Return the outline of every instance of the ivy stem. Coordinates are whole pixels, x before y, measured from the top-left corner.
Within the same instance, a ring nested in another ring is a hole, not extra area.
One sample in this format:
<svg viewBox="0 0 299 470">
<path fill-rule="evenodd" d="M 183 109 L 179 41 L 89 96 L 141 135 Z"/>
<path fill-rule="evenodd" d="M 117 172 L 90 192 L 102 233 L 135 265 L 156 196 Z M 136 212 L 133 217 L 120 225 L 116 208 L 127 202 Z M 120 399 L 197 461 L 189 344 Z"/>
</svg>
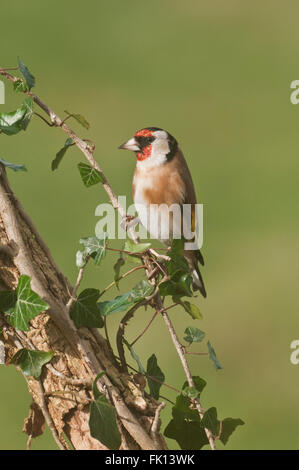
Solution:
<svg viewBox="0 0 299 470">
<path fill-rule="evenodd" d="M 50 122 L 46 119 L 40 114 L 36 112 L 32 113 L 37 116 L 45 122 L 49 127 L 53 127 L 55 125 L 51 122 Z"/>
<path fill-rule="evenodd" d="M 19 67 L 4 67 L 6 68 L 2 68 L 1 67 L 0 72 L 3 72 L 15 70 L 19 70 Z"/>
<path fill-rule="evenodd" d="M 145 269 L 147 268 L 143 265 L 139 265 L 141 266 L 137 266 L 128 271 L 121 276 L 120 276 L 118 280 L 116 281 L 111 282 L 108 286 L 104 288 L 104 290 L 100 293 L 100 297 L 107 291 L 117 283 L 115 282 L 119 282 L 122 279 L 126 277 L 136 271 L 141 269 Z"/>
<path fill-rule="evenodd" d="M 131 348 L 142 336 L 143 336 L 150 326 L 158 314 L 161 313 L 161 310 L 157 310 L 154 314 L 152 318 L 148 324 L 145 328 L 137 337 L 130 345 Z M 164 309 L 164 311 L 168 310 L 178 305 L 179 304 L 175 303 Z"/>
<path fill-rule="evenodd" d="M 67 309 L 70 311 L 73 304 L 76 299 L 77 295 L 77 291 L 80 285 L 83 278 L 85 268 L 88 262 L 90 257 L 88 256 L 87 255 L 84 264 L 79 270 L 76 282 L 74 286 L 71 295 L 70 293 L 70 298 L 66 305 Z"/>
<path fill-rule="evenodd" d="M 127 323 L 134 315 L 138 308 L 144 305 L 145 305 L 146 301 L 144 300 L 138 303 L 137 303 L 132 307 L 128 311 L 122 319 L 119 325 L 119 327 L 117 333 L 116 342 L 122 369 L 124 372 L 128 373 L 128 369 L 125 357 L 123 342 L 123 339 L 125 327 Z"/>
<path fill-rule="evenodd" d="M 159 311 L 156 311 L 150 321 L 144 329 L 130 345 L 131 348 L 146 332 L 156 317 L 158 315 Z"/>
</svg>

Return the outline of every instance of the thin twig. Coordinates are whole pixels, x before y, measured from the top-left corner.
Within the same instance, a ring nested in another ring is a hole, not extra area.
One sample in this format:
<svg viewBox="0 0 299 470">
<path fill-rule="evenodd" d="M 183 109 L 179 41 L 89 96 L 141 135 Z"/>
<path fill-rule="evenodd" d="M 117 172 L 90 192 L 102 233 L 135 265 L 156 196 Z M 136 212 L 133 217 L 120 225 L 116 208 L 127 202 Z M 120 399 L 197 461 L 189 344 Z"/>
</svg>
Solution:
<svg viewBox="0 0 299 470">
<path fill-rule="evenodd" d="M 31 446 L 32 438 L 33 438 L 31 434 L 28 436 L 28 437 L 26 445 L 26 450 L 30 450 Z"/>
<path fill-rule="evenodd" d="M 175 405 L 175 402 L 174 402 L 168 398 L 160 394 L 159 393 L 159 398 L 160 398 L 167 401 L 168 402 L 173 405 Z"/>
<path fill-rule="evenodd" d="M 79 287 L 83 277 L 85 268 L 89 260 L 89 256 L 87 256 L 85 260 L 84 264 L 79 270 L 76 282 L 73 288 L 71 296 L 66 306 L 69 311 L 70 311 L 72 306 L 76 299 L 77 295 L 77 291 Z"/>
<path fill-rule="evenodd" d="M 70 114 L 64 118 L 61 123 L 62 126 L 69 118 L 73 117 L 73 114 Z"/>
<path fill-rule="evenodd" d="M 127 364 L 126 363 L 123 343 L 123 339 L 125 327 L 127 323 L 134 315 L 134 314 L 137 310 L 139 308 L 145 304 L 145 300 L 137 303 L 132 307 L 128 311 L 122 319 L 119 325 L 116 338 L 117 347 L 121 364 L 123 372 L 128 372 Z"/>
<path fill-rule="evenodd" d="M 217 440 L 219 440 L 222 434 L 223 425 L 221 424 L 223 423 L 221 419 L 219 426 L 219 430 L 218 435 L 214 438 Z"/>
<path fill-rule="evenodd" d="M 143 265 L 141 265 L 133 268 L 119 277 L 117 281 L 115 281 L 111 282 L 108 286 L 104 288 L 104 290 L 100 293 L 100 297 L 118 282 L 122 279 L 126 277 L 136 271 L 141 269 L 145 269 L 147 268 Z"/>
<path fill-rule="evenodd" d="M 156 311 L 150 321 L 144 329 L 130 345 L 131 348 L 142 336 L 143 336 L 150 326 L 156 317 L 158 315 L 159 311 Z"/>
<path fill-rule="evenodd" d="M 167 272 L 166 272 L 162 266 L 157 260 L 153 260 L 153 262 L 159 269 L 162 273 L 165 278 L 169 277 L 168 276 Z"/>
<path fill-rule="evenodd" d="M 0 73 L 3 72 L 17 70 L 19 70 L 19 67 L 4 67 L 6 68 L 1 68 L 0 71 Z"/>
<path fill-rule="evenodd" d="M 142 336 L 143 336 L 150 326 L 158 314 L 161 313 L 161 310 L 157 310 L 154 314 L 152 318 L 148 324 L 145 328 L 137 337 L 130 345 L 131 348 Z M 179 304 L 175 303 L 164 309 L 162 310 L 164 311 L 168 310 L 178 305 Z"/>
<path fill-rule="evenodd" d="M 156 257 L 156 258 L 161 259 L 168 261 L 170 261 L 171 258 L 169 256 L 160 254 L 155 251 L 154 249 L 150 248 L 149 251 L 150 253 Z"/>
<path fill-rule="evenodd" d="M 155 411 L 155 415 L 151 428 L 151 434 L 157 434 L 158 431 L 160 426 L 159 427 L 159 422 L 160 414 L 162 410 L 166 405 L 164 402 L 161 402 L 159 406 L 157 407 Z"/>
<path fill-rule="evenodd" d="M 56 428 L 48 410 L 45 398 L 45 392 L 41 380 L 38 380 L 37 382 L 39 390 L 39 395 L 40 401 L 39 405 L 42 411 L 46 421 L 49 428 L 52 433 L 54 439 L 61 450 L 67 450 L 67 449 L 62 443 L 59 438 Z"/>
<path fill-rule="evenodd" d="M 37 116 L 45 122 L 49 127 L 53 127 L 55 125 L 51 122 L 47 121 L 47 119 L 46 119 L 40 114 L 36 112 L 32 113 Z"/>
</svg>

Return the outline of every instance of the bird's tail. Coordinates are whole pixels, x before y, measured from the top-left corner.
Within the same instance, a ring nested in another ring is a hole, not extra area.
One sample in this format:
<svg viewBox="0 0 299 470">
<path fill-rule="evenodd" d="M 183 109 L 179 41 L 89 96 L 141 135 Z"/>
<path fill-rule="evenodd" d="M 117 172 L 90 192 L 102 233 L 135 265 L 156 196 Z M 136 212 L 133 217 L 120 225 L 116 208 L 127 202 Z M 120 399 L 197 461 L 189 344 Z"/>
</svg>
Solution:
<svg viewBox="0 0 299 470">
<path fill-rule="evenodd" d="M 197 267 L 193 269 L 192 274 L 193 283 L 192 286 L 194 291 L 199 290 L 205 299 L 207 295 L 203 280 L 199 269 L 198 266 Z"/>
<path fill-rule="evenodd" d="M 192 277 L 193 281 L 192 287 L 194 291 L 195 291 L 199 290 L 205 299 L 207 295 L 207 293 L 205 287 L 199 268 L 198 264 L 201 263 L 200 264 L 204 265 L 204 261 L 201 252 L 197 250 L 190 253 L 190 254 L 186 252 L 184 253 L 190 267 Z"/>
</svg>

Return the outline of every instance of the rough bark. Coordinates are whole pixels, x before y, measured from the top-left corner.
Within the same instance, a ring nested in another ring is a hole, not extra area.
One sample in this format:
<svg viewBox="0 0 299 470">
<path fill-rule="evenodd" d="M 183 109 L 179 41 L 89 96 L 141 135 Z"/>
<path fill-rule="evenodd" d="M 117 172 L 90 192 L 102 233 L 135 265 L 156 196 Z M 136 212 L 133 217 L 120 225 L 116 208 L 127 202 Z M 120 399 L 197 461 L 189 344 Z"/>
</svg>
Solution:
<svg viewBox="0 0 299 470">
<path fill-rule="evenodd" d="M 92 398 L 91 384 L 97 374 L 105 369 L 106 374 L 99 379 L 98 386 L 116 408 L 120 430 L 122 435 L 122 449 L 165 449 L 166 445 L 159 431 L 153 431 L 152 426 L 159 403 L 147 396 L 130 375 L 121 371 L 120 366 L 99 330 L 83 328 L 76 330 L 66 306 L 73 288 L 55 263 L 48 248 L 12 191 L 7 178 L 5 168 L 0 163 L 0 290 L 15 289 L 20 275 L 25 274 L 31 276 L 31 287 L 49 304 L 50 309 L 31 320 L 29 332 L 17 331 L 5 322 L 4 316 L 0 313 L 0 326 L 3 330 L 7 364 L 19 347 L 30 348 L 45 351 L 52 350 L 55 354 L 50 366 L 44 367 L 40 382 L 26 376 L 29 390 L 34 400 L 48 416 L 48 424 L 52 422 L 53 434 L 57 433 L 61 448 L 68 448 L 62 434 L 66 435 L 75 449 L 107 449 L 99 441 L 91 437 L 88 424 L 89 414 L 89 403 Z"/>
</svg>

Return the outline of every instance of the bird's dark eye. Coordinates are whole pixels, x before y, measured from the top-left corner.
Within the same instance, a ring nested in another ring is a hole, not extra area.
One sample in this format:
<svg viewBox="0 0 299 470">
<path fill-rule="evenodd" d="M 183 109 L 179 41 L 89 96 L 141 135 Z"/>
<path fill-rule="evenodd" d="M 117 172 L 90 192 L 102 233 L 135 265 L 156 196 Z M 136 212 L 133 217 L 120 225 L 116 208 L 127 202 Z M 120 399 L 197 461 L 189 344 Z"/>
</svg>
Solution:
<svg viewBox="0 0 299 470">
<path fill-rule="evenodd" d="M 138 136 L 136 137 L 135 137 L 141 149 L 149 145 L 154 141 L 154 137 L 152 136 L 145 137 L 143 136 Z"/>
</svg>

